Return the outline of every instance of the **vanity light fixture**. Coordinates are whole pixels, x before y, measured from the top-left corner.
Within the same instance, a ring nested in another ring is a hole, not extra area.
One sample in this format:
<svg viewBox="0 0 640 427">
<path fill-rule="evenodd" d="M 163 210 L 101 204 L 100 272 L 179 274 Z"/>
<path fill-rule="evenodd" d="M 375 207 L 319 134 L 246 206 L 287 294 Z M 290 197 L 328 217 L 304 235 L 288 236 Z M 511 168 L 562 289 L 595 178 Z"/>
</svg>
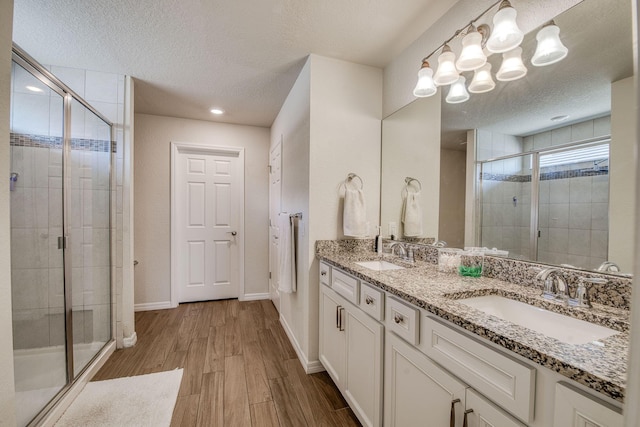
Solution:
<svg viewBox="0 0 640 427">
<path fill-rule="evenodd" d="M 418 81 L 413 93 L 417 97 L 426 97 L 434 95 L 437 91 L 437 88 L 434 82 L 433 77 L 433 70 L 429 67 L 429 62 L 425 60 L 418 74 Z"/>
<path fill-rule="evenodd" d="M 453 83 L 450 87 L 449 92 L 446 98 L 446 102 L 452 104 L 462 103 L 467 101 L 470 97 L 465 84 L 466 80 L 464 76 L 460 76 L 457 81 Z"/>
<path fill-rule="evenodd" d="M 568 49 L 564 46 L 559 37 L 560 30 L 553 20 L 543 26 L 536 35 L 537 43 L 537 48 L 531 60 L 532 65 L 537 66 L 544 66 L 553 64 L 560 61 L 566 57 L 568 53 Z"/>
<path fill-rule="evenodd" d="M 527 69 L 522 60 L 522 47 L 518 47 L 502 54 L 503 58 L 502 64 L 495 77 L 500 81 L 511 81 L 519 79 L 523 77 L 527 74 Z"/>
<path fill-rule="evenodd" d="M 214 108 L 210 110 L 211 113 L 215 115 L 220 115 L 224 114 L 224 110 L 218 108 Z"/>
<path fill-rule="evenodd" d="M 516 22 L 517 11 L 512 6 L 509 0 L 503 0 L 500 5 L 498 11 L 493 19 L 494 27 L 492 32 L 487 42 L 486 46 L 489 51 L 493 53 L 503 53 L 511 50 L 519 46 L 524 37 L 524 33 L 519 28 Z"/>
<path fill-rule="evenodd" d="M 485 93 L 490 91 L 494 89 L 496 85 L 492 77 L 491 72 L 492 65 L 489 63 L 487 63 L 475 71 L 473 79 L 468 88 L 469 92 L 474 93 Z"/>
<path fill-rule="evenodd" d="M 442 52 L 438 58 L 438 68 L 433 78 L 435 85 L 442 86 L 452 84 L 458 80 L 459 74 L 455 64 L 455 53 L 453 53 L 448 45 L 444 45 Z"/>
<path fill-rule="evenodd" d="M 496 84 L 491 74 L 491 64 L 487 64 L 487 57 L 496 53 L 502 53 L 503 61 L 495 76 L 499 81 L 511 81 L 524 77 L 527 73 L 527 69 L 522 60 L 522 50 L 520 46 L 525 36 L 518 26 L 516 20 L 517 12 L 508 0 L 497 0 L 479 15 L 457 31 L 422 60 L 422 66 L 418 73 L 418 81 L 413 91 L 415 97 L 428 97 L 437 93 L 437 86 L 459 85 L 461 73 L 475 71 L 468 89 L 470 93 L 484 93 L 493 90 Z M 568 51 L 559 38 L 559 29 L 552 20 L 539 29 L 537 36 L 538 44 L 532 60 L 534 66 L 548 65 L 559 61 L 566 57 Z M 476 25 L 477 21 L 499 4 L 498 10 L 493 18 L 493 29 L 487 24 Z M 456 55 L 449 46 L 450 41 L 462 36 L 462 50 L 456 62 Z M 450 90 L 446 100 L 450 103 L 452 99 L 463 102 L 470 98 L 465 87 L 466 97 L 451 96 L 451 92 L 458 94 L 461 88 Z M 429 66 L 428 60 L 439 51 L 438 66 L 435 74 Z"/>
</svg>

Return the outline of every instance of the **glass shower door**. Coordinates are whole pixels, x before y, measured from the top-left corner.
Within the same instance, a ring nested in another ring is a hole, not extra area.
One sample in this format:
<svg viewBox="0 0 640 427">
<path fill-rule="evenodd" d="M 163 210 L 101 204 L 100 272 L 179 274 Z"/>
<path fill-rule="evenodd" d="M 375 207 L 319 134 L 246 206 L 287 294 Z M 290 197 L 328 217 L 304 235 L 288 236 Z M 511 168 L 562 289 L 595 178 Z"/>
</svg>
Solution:
<svg viewBox="0 0 640 427">
<path fill-rule="evenodd" d="M 521 155 L 482 163 L 480 175 L 481 207 L 480 245 L 489 248 L 496 248 L 509 251 L 509 257 L 532 259 L 531 244 L 531 203 L 532 171 L 531 167 L 532 155 Z"/>
<path fill-rule="evenodd" d="M 11 156 L 10 198 L 11 218 L 12 303 L 15 378 L 18 425 L 25 425 L 68 383 L 65 341 L 65 306 L 63 250 L 58 246 L 58 237 L 63 236 L 63 97 L 51 89 L 19 65 L 13 62 L 12 85 L 10 150 Z"/>
<path fill-rule="evenodd" d="M 68 210 L 67 221 L 71 245 L 72 292 L 73 346 L 74 375 L 77 376 L 111 337 L 111 309 L 110 256 L 110 203 L 111 127 L 87 108 L 74 99 L 71 103 L 71 137 L 67 171 L 69 178 L 68 182 L 67 203 Z"/>
</svg>

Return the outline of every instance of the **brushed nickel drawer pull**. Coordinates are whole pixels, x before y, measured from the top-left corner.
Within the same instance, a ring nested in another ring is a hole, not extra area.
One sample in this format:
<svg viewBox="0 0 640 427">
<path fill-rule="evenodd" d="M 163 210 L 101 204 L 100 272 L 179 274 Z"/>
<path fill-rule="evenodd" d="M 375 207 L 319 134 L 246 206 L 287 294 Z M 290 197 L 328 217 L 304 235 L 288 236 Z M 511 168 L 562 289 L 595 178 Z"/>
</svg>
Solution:
<svg viewBox="0 0 640 427">
<path fill-rule="evenodd" d="M 451 402 L 450 421 L 450 427 L 455 427 L 455 405 L 456 403 L 460 403 L 462 401 L 459 399 L 455 399 Z"/>
<path fill-rule="evenodd" d="M 401 315 L 397 313 L 394 316 L 394 322 L 397 324 L 403 323 L 404 321 L 404 317 Z"/>
<path fill-rule="evenodd" d="M 374 299 L 370 296 L 366 296 L 365 301 L 366 304 L 368 305 L 372 305 L 374 303 Z"/>
</svg>

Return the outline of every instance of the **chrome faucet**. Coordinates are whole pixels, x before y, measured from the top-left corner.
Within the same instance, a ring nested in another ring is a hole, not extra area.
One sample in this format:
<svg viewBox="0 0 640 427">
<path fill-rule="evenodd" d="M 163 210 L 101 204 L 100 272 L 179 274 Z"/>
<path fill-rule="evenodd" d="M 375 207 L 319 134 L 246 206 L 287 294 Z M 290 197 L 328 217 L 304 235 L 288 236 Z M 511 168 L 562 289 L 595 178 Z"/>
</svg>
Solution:
<svg viewBox="0 0 640 427">
<path fill-rule="evenodd" d="M 615 262 L 609 261 L 604 261 L 596 270 L 596 271 L 601 272 L 620 272 L 620 268 L 619 267 Z"/>
<path fill-rule="evenodd" d="M 584 308 L 588 308 L 592 307 L 589 295 L 590 285 L 595 284 L 604 284 L 608 282 L 607 279 L 601 278 L 589 278 L 581 277 L 576 292 L 576 297 L 568 299 L 568 304 L 572 306 L 580 307 Z"/>
<path fill-rule="evenodd" d="M 544 298 L 564 301 L 568 301 L 569 297 L 569 292 L 567 284 L 563 277 L 560 269 L 552 267 L 548 267 L 543 269 L 537 274 L 536 279 L 544 281 L 543 296 Z"/>
<path fill-rule="evenodd" d="M 400 257 L 404 260 L 410 262 L 414 262 L 414 253 L 412 248 L 410 245 L 400 242 L 396 241 L 390 243 L 389 248 L 392 254 L 394 254 Z"/>
</svg>

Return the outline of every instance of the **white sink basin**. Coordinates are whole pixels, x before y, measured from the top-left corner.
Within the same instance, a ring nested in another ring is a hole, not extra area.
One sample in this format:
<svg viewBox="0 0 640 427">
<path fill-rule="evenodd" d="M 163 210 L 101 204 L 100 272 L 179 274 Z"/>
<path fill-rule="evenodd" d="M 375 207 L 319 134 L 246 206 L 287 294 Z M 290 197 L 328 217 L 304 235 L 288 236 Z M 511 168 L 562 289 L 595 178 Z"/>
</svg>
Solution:
<svg viewBox="0 0 640 427">
<path fill-rule="evenodd" d="M 583 344 L 613 336 L 619 332 L 609 328 L 549 311 L 524 303 L 495 295 L 482 296 L 456 300 L 461 303 L 507 321 L 519 325 L 569 344 Z"/>
<path fill-rule="evenodd" d="M 404 267 L 385 261 L 381 260 L 374 260 L 376 261 L 371 261 L 355 262 L 355 264 L 362 266 L 369 269 L 377 271 L 394 270 L 404 269 Z"/>
</svg>

